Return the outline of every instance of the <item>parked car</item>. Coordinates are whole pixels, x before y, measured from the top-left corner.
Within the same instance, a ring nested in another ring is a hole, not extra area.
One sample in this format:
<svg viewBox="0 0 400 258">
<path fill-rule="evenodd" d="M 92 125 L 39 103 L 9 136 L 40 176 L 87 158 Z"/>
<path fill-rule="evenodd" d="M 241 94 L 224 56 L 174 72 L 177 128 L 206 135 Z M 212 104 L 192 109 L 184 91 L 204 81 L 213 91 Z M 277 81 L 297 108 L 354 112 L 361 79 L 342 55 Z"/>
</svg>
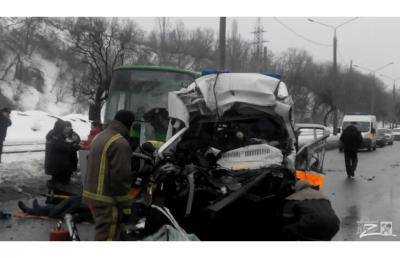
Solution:
<svg viewBox="0 0 400 258">
<path fill-rule="evenodd" d="M 386 128 L 381 128 L 377 130 L 377 144 L 379 147 L 383 147 L 386 145 L 392 145 L 393 143 L 393 138 L 394 138 L 391 130 Z"/>
<path fill-rule="evenodd" d="M 395 141 L 400 141 L 400 128 L 396 128 L 392 129 L 392 131 L 393 137 Z"/>
<path fill-rule="evenodd" d="M 385 129 L 386 131 L 385 136 L 387 140 L 387 144 L 389 145 L 393 145 L 394 139 L 394 137 L 391 129 Z"/>
</svg>

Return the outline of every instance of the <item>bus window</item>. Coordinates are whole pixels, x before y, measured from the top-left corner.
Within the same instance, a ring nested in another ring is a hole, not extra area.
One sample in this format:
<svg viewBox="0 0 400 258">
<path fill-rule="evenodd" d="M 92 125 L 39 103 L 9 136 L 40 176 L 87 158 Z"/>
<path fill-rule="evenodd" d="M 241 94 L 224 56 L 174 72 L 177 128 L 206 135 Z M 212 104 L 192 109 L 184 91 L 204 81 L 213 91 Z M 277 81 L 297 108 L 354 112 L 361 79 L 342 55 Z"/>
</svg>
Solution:
<svg viewBox="0 0 400 258">
<path fill-rule="evenodd" d="M 153 140 L 164 141 L 166 136 L 169 118 L 168 115 L 168 92 L 175 91 L 187 86 L 194 81 L 195 76 L 193 74 L 180 72 L 157 70 L 121 69 L 114 72 L 110 88 L 110 97 L 107 103 L 107 110 L 105 120 L 107 122 L 111 121 L 115 113 L 120 109 L 127 109 L 134 112 L 138 123 L 131 134 L 140 137 L 140 141 L 149 140 Z"/>
<path fill-rule="evenodd" d="M 125 94 L 124 92 L 120 92 L 119 94 L 118 107 L 117 109 L 120 110 L 125 109 Z"/>
</svg>

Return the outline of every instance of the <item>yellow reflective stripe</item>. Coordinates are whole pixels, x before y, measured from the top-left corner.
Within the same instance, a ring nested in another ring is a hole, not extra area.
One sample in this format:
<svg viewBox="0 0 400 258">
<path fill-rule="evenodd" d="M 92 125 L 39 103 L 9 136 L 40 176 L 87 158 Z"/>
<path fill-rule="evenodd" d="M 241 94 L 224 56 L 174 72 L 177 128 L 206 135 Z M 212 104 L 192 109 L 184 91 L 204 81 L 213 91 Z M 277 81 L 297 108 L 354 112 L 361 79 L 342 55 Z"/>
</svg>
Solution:
<svg viewBox="0 0 400 258">
<path fill-rule="evenodd" d="M 114 205 L 112 208 L 112 220 L 110 228 L 110 231 L 108 236 L 107 241 L 111 241 L 115 239 L 116 230 L 118 221 L 118 210 Z"/>
<path fill-rule="evenodd" d="M 111 145 L 114 142 L 123 137 L 119 134 L 115 134 L 117 135 L 112 136 L 106 143 L 104 147 L 102 152 L 101 159 L 99 174 L 98 183 L 97 193 L 98 195 L 102 195 L 103 193 L 104 183 L 106 175 L 106 171 L 108 164 L 107 157 L 107 153 L 108 149 Z"/>
<path fill-rule="evenodd" d="M 122 196 L 116 196 L 114 197 L 115 201 L 119 203 L 123 202 L 132 201 L 133 199 L 133 197 L 129 195 L 126 195 Z"/>
<path fill-rule="evenodd" d="M 83 197 L 87 197 L 86 198 L 101 202 L 103 202 L 111 204 L 115 204 L 115 200 L 111 197 L 102 195 L 99 195 L 86 191 L 83 192 Z"/>
<path fill-rule="evenodd" d="M 166 142 L 159 141 L 155 141 L 149 140 L 151 141 L 146 141 L 150 143 L 154 146 L 154 148 L 158 149 Z"/>
<path fill-rule="evenodd" d="M 100 195 L 86 191 L 83 192 L 83 197 L 97 201 L 103 202 L 111 204 L 121 203 L 134 200 L 133 199 L 133 197 L 129 195 L 121 196 L 109 197 L 111 196 Z"/>
</svg>

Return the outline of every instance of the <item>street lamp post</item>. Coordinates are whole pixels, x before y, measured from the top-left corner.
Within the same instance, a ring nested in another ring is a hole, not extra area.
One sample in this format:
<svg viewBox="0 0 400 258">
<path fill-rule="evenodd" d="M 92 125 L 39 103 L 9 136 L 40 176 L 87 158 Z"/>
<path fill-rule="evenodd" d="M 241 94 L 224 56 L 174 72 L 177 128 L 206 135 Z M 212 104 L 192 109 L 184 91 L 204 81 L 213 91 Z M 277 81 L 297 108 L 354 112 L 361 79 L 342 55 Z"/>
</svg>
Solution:
<svg viewBox="0 0 400 258">
<path fill-rule="evenodd" d="M 221 71 L 225 69 L 226 62 L 225 64 L 226 56 L 226 17 L 220 17 L 219 26 L 219 55 L 220 53 L 219 60 L 219 68 Z"/>
<path fill-rule="evenodd" d="M 380 74 L 380 76 L 385 77 L 391 80 L 392 80 L 393 84 L 392 92 L 393 96 L 393 102 L 397 101 L 396 100 L 395 91 L 396 93 L 396 80 L 397 82 L 400 78 L 400 75 L 399 77 L 395 77 L 395 78 L 384 74 Z"/>
<path fill-rule="evenodd" d="M 384 65 L 378 68 L 374 69 L 372 69 L 365 67 L 359 65 L 353 64 L 353 67 L 356 67 L 365 70 L 369 71 L 373 76 L 373 84 L 374 90 L 376 87 L 376 74 L 377 72 L 382 70 L 387 67 L 394 64 L 394 62 L 390 62 L 390 63 Z M 370 111 L 371 115 L 372 114 L 374 113 L 375 95 L 372 88 L 371 93 Z"/>
<path fill-rule="evenodd" d="M 333 67 L 334 81 L 337 82 L 337 34 L 337 30 L 344 25 L 358 19 L 358 17 L 356 17 L 348 20 L 336 26 L 334 26 L 327 24 L 321 22 L 314 19 L 308 19 L 308 21 L 327 27 L 333 29 Z M 336 131 L 338 120 L 337 122 L 338 111 L 336 107 L 335 106 L 334 117 L 334 126 L 333 124 L 334 130 L 335 135 L 337 130 Z"/>
<path fill-rule="evenodd" d="M 380 74 L 380 76 L 385 77 L 393 81 L 393 87 L 392 91 L 393 97 L 393 117 L 392 126 L 393 126 L 396 120 L 396 81 L 400 79 L 400 75 L 399 77 L 392 77 L 384 74 Z"/>
</svg>

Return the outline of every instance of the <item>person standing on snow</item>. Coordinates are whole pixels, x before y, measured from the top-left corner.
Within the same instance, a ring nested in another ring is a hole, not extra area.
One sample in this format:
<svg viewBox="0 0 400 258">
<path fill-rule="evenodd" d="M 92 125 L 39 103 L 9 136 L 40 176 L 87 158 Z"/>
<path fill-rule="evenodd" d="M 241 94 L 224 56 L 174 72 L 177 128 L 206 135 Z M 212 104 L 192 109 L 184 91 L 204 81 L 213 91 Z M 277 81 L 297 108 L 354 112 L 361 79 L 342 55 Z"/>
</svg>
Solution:
<svg viewBox="0 0 400 258">
<path fill-rule="evenodd" d="M 73 151 L 73 145 L 67 142 L 67 138 L 66 133 L 68 131 L 66 122 L 62 120 L 56 120 L 54 127 L 46 136 L 45 161 L 45 173 L 52 176 L 52 179 L 48 182 L 50 190 L 58 184 L 64 185 L 68 184 L 72 173 L 74 170 L 74 165 L 71 158 L 71 154 Z"/>
<path fill-rule="evenodd" d="M 124 110 L 120 110 L 106 129 L 97 135 L 92 142 L 88 158 L 88 167 L 83 189 L 84 202 L 87 204 L 91 211 L 95 222 L 95 240 L 99 241 L 110 240 L 120 240 L 121 226 L 124 217 L 129 216 L 131 212 L 132 197 L 129 195 L 134 177 L 131 167 L 132 150 L 129 143 L 129 132 L 135 119 L 134 114 L 130 111 Z"/>
<path fill-rule="evenodd" d="M 0 110 L 0 164 L 1 162 L 1 157 L 3 149 L 3 144 L 5 140 L 7 132 L 8 127 L 12 124 L 10 119 L 10 115 L 11 111 L 9 108 L 2 108 L 4 109 Z"/>
<path fill-rule="evenodd" d="M 71 146 L 70 153 L 71 170 L 67 172 L 69 177 L 67 181 L 69 182 L 73 172 L 77 171 L 78 159 L 77 155 L 77 151 L 81 149 L 80 142 L 81 144 L 81 140 L 78 134 L 72 129 L 72 125 L 70 121 L 66 121 L 66 126 L 64 129 L 65 141 Z"/>
<path fill-rule="evenodd" d="M 343 145 L 345 160 L 347 176 L 350 178 L 354 178 L 354 173 L 357 167 L 358 161 L 357 153 L 359 148 L 362 146 L 363 140 L 361 133 L 356 126 L 357 122 L 352 122 L 351 124 L 344 129 L 342 134 L 340 138 L 340 140 Z"/>
</svg>

